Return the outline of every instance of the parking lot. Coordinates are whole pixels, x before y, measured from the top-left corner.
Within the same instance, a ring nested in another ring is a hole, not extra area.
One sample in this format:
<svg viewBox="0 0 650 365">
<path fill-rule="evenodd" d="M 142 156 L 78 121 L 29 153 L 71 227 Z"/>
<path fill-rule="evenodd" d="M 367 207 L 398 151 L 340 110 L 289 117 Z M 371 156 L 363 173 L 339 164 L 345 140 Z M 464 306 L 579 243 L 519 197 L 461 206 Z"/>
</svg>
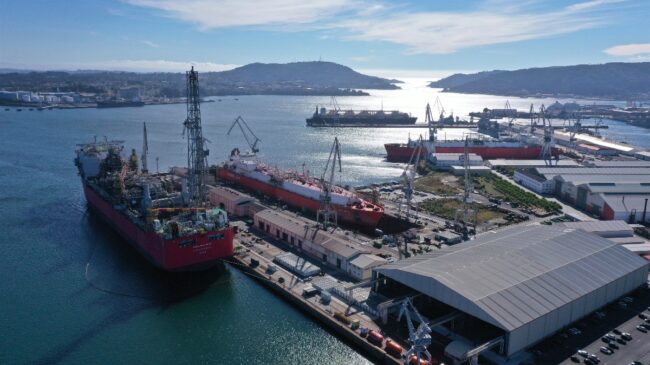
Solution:
<svg viewBox="0 0 650 365">
<path fill-rule="evenodd" d="M 650 365 L 650 333 L 643 333 L 636 328 L 639 324 L 646 323 L 644 319 L 639 318 L 639 314 L 643 314 L 650 318 L 650 290 L 644 289 L 637 291 L 629 296 L 632 300 L 627 302 L 625 307 L 616 302 L 600 310 L 598 314 L 593 314 L 536 346 L 533 351 L 538 355 L 536 363 L 543 364 L 562 364 L 591 363 L 586 358 L 577 354 L 578 350 L 583 350 L 598 357 L 600 365 L 626 365 L 637 361 L 644 365 Z M 614 348 L 612 354 L 601 353 L 600 348 L 609 346 L 602 338 L 608 333 L 614 337 L 613 342 L 618 349 Z M 633 339 L 627 341 L 623 341 L 620 334 L 615 334 L 614 330 L 623 333 L 629 333 Z M 575 355 L 575 360 L 570 358 Z"/>
</svg>

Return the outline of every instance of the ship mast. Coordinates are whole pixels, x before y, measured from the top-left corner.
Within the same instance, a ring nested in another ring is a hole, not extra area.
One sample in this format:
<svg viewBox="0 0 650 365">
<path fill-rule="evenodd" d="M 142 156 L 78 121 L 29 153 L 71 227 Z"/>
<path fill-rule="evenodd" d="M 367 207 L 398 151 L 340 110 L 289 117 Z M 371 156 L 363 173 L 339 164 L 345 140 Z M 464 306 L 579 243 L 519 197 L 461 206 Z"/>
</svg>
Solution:
<svg viewBox="0 0 650 365">
<path fill-rule="evenodd" d="M 143 174 L 147 174 L 148 172 L 147 160 L 148 150 L 148 143 L 147 134 L 146 123 L 143 123 L 143 143 L 141 159 L 142 166 L 142 170 L 141 170 Z"/>
<path fill-rule="evenodd" d="M 187 174 L 190 206 L 200 206 L 204 202 L 205 196 L 205 192 L 204 177 L 207 173 L 207 157 L 210 151 L 204 148 L 205 140 L 202 135 L 199 89 L 198 74 L 193 67 L 187 73 L 187 117 L 184 123 L 184 132 L 187 131 L 188 135 L 188 170 Z"/>
</svg>

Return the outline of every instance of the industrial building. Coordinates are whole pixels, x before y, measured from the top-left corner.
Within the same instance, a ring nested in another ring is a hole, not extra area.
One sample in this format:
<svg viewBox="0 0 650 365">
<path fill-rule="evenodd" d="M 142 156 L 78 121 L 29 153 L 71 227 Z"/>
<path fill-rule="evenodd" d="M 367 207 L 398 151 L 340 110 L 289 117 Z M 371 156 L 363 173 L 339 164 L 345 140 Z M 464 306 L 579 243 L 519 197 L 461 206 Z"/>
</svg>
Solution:
<svg viewBox="0 0 650 365">
<path fill-rule="evenodd" d="M 360 281 L 367 280 L 371 278 L 372 274 L 372 269 L 387 263 L 387 260 L 381 257 L 371 254 L 362 254 L 351 260 L 349 265 L 350 269 L 350 275 L 354 278 Z"/>
<path fill-rule="evenodd" d="M 433 167 L 439 169 L 449 169 L 453 166 L 464 166 L 464 153 L 432 153 L 429 160 Z M 483 161 L 482 157 L 478 155 L 473 153 L 468 153 L 469 163 L 470 166 L 479 166 L 483 165 Z"/>
<path fill-rule="evenodd" d="M 650 214 L 647 214 L 647 202 L 650 197 L 650 168 L 641 166 L 633 167 L 611 167 L 607 164 L 603 164 L 604 167 L 580 167 L 576 168 L 550 167 L 545 167 L 516 171 L 513 176 L 513 180 L 526 187 L 540 194 L 552 194 L 564 201 L 599 217 L 604 220 L 623 220 L 630 223 L 645 222 L 650 221 Z"/>
<path fill-rule="evenodd" d="M 498 159 L 492 159 L 485 162 L 487 166 L 494 168 L 509 168 L 518 169 L 527 168 L 544 167 L 548 166 L 548 161 L 540 159 L 530 160 L 499 159 Z M 581 167 L 576 161 L 568 159 L 553 161 L 553 166 L 562 167 Z"/>
<path fill-rule="evenodd" d="M 551 179 L 547 179 L 543 176 L 538 174 L 533 171 L 529 170 L 519 170 L 514 172 L 513 176 L 513 180 L 523 186 L 539 194 L 550 194 L 554 192 L 555 188 L 555 181 Z"/>
<path fill-rule="evenodd" d="M 509 357 L 541 341 L 611 302 L 647 283 L 649 262 L 610 240 L 582 230 L 558 226 L 529 225 L 510 228 L 427 254 L 413 257 L 376 268 L 372 274 L 376 282 L 374 290 L 389 298 L 411 296 L 416 307 L 425 316 L 435 331 L 440 326 L 459 335 L 470 349 L 486 343 L 501 343 L 502 355 Z M 443 324 L 448 322 L 450 317 L 454 325 Z"/>
<path fill-rule="evenodd" d="M 210 203 L 225 210 L 232 215 L 242 217 L 249 215 L 249 208 L 252 203 L 256 203 L 257 199 L 233 189 L 221 186 L 210 186 L 208 192 L 208 196 Z"/>
<path fill-rule="evenodd" d="M 383 262 L 373 255 L 357 259 L 364 254 L 369 254 L 370 250 L 363 246 L 349 240 L 344 236 L 322 230 L 315 225 L 313 221 L 291 214 L 271 209 L 266 209 L 255 213 L 254 218 L 254 227 L 294 247 L 298 250 L 325 264 L 329 265 L 359 280 L 370 277 L 372 269 Z"/>
</svg>

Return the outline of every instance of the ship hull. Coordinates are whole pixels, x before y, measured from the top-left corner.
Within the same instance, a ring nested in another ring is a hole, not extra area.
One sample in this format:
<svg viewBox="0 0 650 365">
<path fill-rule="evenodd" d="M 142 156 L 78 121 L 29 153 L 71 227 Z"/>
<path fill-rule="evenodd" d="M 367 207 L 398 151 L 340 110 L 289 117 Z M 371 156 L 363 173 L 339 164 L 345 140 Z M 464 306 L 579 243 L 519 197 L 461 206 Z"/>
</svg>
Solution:
<svg viewBox="0 0 650 365">
<path fill-rule="evenodd" d="M 370 117 L 362 118 L 358 117 L 350 118 L 328 118 L 317 116 L 305 119 L 307 126 L 332 126 L 343 125 L 347 126 L 362 125 L 374 125 L 380 127 L 383 125 L 412 125 L 416 123 L 417 117 L 390 118 Z"/>
<path fill-rule="evenodd" d="M 501 158 L 514 159 L 537 159 L 541 154 L 542 148 L 538 146 L 504 147 L 486 146 L 468 146 L 468 152 L 476 154 L 480 156 L 484 159 L 497 159 Z M 387 154 L 387 160 L 391 162 L 408 162 L 414 152 L 415 148 L 410 146 L 397 144 L 386 144 L 385 147 Z M 458 146 L 448 147 L 436 145 L 435 149 L 436 153 L 464 153 L 464 146 Z M 558 151 L 554 150 L 554 156 Z M 421 155 L 424 156 L 424 150 Z"/>
<path fill-rule="evenodd" d="M 312 214 L 316 214 L 320 207 L 320 201 L 308 198 L 299 194 L 288 191 L 278 186 L 256 180 L 235 172 L 223 167 L 219 167 L 217 171 L 217 178 L 230 183 L 243 187 L 252 191 L 258 192 L 296 208 L 306 210 Z M 355 209 L 350 206 L 333 205 L 337 215 L 338 222 L 364 229 L 374 229 L 383 215 L 383 211 L 364 211 Z"/>
<path fill-rule="evenodd" d="M 234 252 L 234 232 L 232 227 L 227 227 L 223 229 L 210 231 L 204 233 L 170 239 L 165 239 L 152 231 L 146 231 L 132 221 L 120 211 L 116 209 L 93 190 L 90 186 L 83 182 L 84 193 L 90 208 L 95 212 L 125 240 L 142 254 L 146 259 L 159 268 L 168 271 L 192 271 L 206 269 L 212 267 L 222 259 L 232 256 Z"/>
</svg>

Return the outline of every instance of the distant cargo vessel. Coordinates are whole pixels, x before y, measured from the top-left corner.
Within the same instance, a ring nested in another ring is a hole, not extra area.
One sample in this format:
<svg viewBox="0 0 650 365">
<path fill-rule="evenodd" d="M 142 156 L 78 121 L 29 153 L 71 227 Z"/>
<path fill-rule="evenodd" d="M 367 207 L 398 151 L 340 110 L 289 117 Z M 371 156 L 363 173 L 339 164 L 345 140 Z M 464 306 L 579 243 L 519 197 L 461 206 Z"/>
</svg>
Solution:
<svg viewBox="0 0 650 365">
<path fill-rule="evenodd" d="M 358 111 L 352 110 L 343 110 L 336 108 L 332 110 L 328 110 L 324 107 L 317 107 L 312 117 L 306 119 L 307 126 L 318 127 L 344 126 L 367 125 L 410 125 L 415 124 L 417 117 L 413 117 L 408 113 L 397 111 L 371 110 L 362 110 Z"/>
<path fill-rule="evenodd" d="M 240 155 L 239 150 L 235 149 L 231 153 L 230 159 L 217 168 L 217 178 L 223 181 L 229 182 L 263 194 L 291 206 L 316 214 L 321 205 L 321 181 L 315 179 L 306 175 L 290 171 L 284 171 L 262 164 L 253 156 Z M 333 186 L 331 194 L 331 205 L 335 210 L 340 222 L 365 229 L 374 229 L 383 215 L 384 211 L 383 207 L 365 200 L 354 193 L 339 186 Z"/>
<path fill-rule="evenodd" d="M 140 107 L 145 105 L 146 104 L 142 101 L 128 101 L 114 100 L 111 100 L 107 101 L 103 101 L 97 102 L 97 108 L 105 108 L 126 107 Z"/>
<path fill-rule="evenodd" d="M 498 140 L 474 139 L 469 141 L 469 148 L 468 152 L 476 154 L 480 156 L 484 159 L 496 159 L 500 158 L 517 159 L 535 159 L 540 157 L 542 150 L 542 146 L 531 145 L 515 140 Z M 405 144 L 394 143 L 384 144 L 387 154 L 387 160 L 391 162 L 409 162 L 418 144 L 417 140 L 410 140 Z M 441 141 L 437 140 L 435 143 L 435 153 L 464 153 L 464 146 L 465 142 L 462 140 L 451 140 Z M 423 158 L 427 150 L 431 150 L 430 142 L 425 141 L 425 148 L 421 150 Z M 555 156 L 559 151 L 554 149 L 553 152 Z"/>
</svg>

